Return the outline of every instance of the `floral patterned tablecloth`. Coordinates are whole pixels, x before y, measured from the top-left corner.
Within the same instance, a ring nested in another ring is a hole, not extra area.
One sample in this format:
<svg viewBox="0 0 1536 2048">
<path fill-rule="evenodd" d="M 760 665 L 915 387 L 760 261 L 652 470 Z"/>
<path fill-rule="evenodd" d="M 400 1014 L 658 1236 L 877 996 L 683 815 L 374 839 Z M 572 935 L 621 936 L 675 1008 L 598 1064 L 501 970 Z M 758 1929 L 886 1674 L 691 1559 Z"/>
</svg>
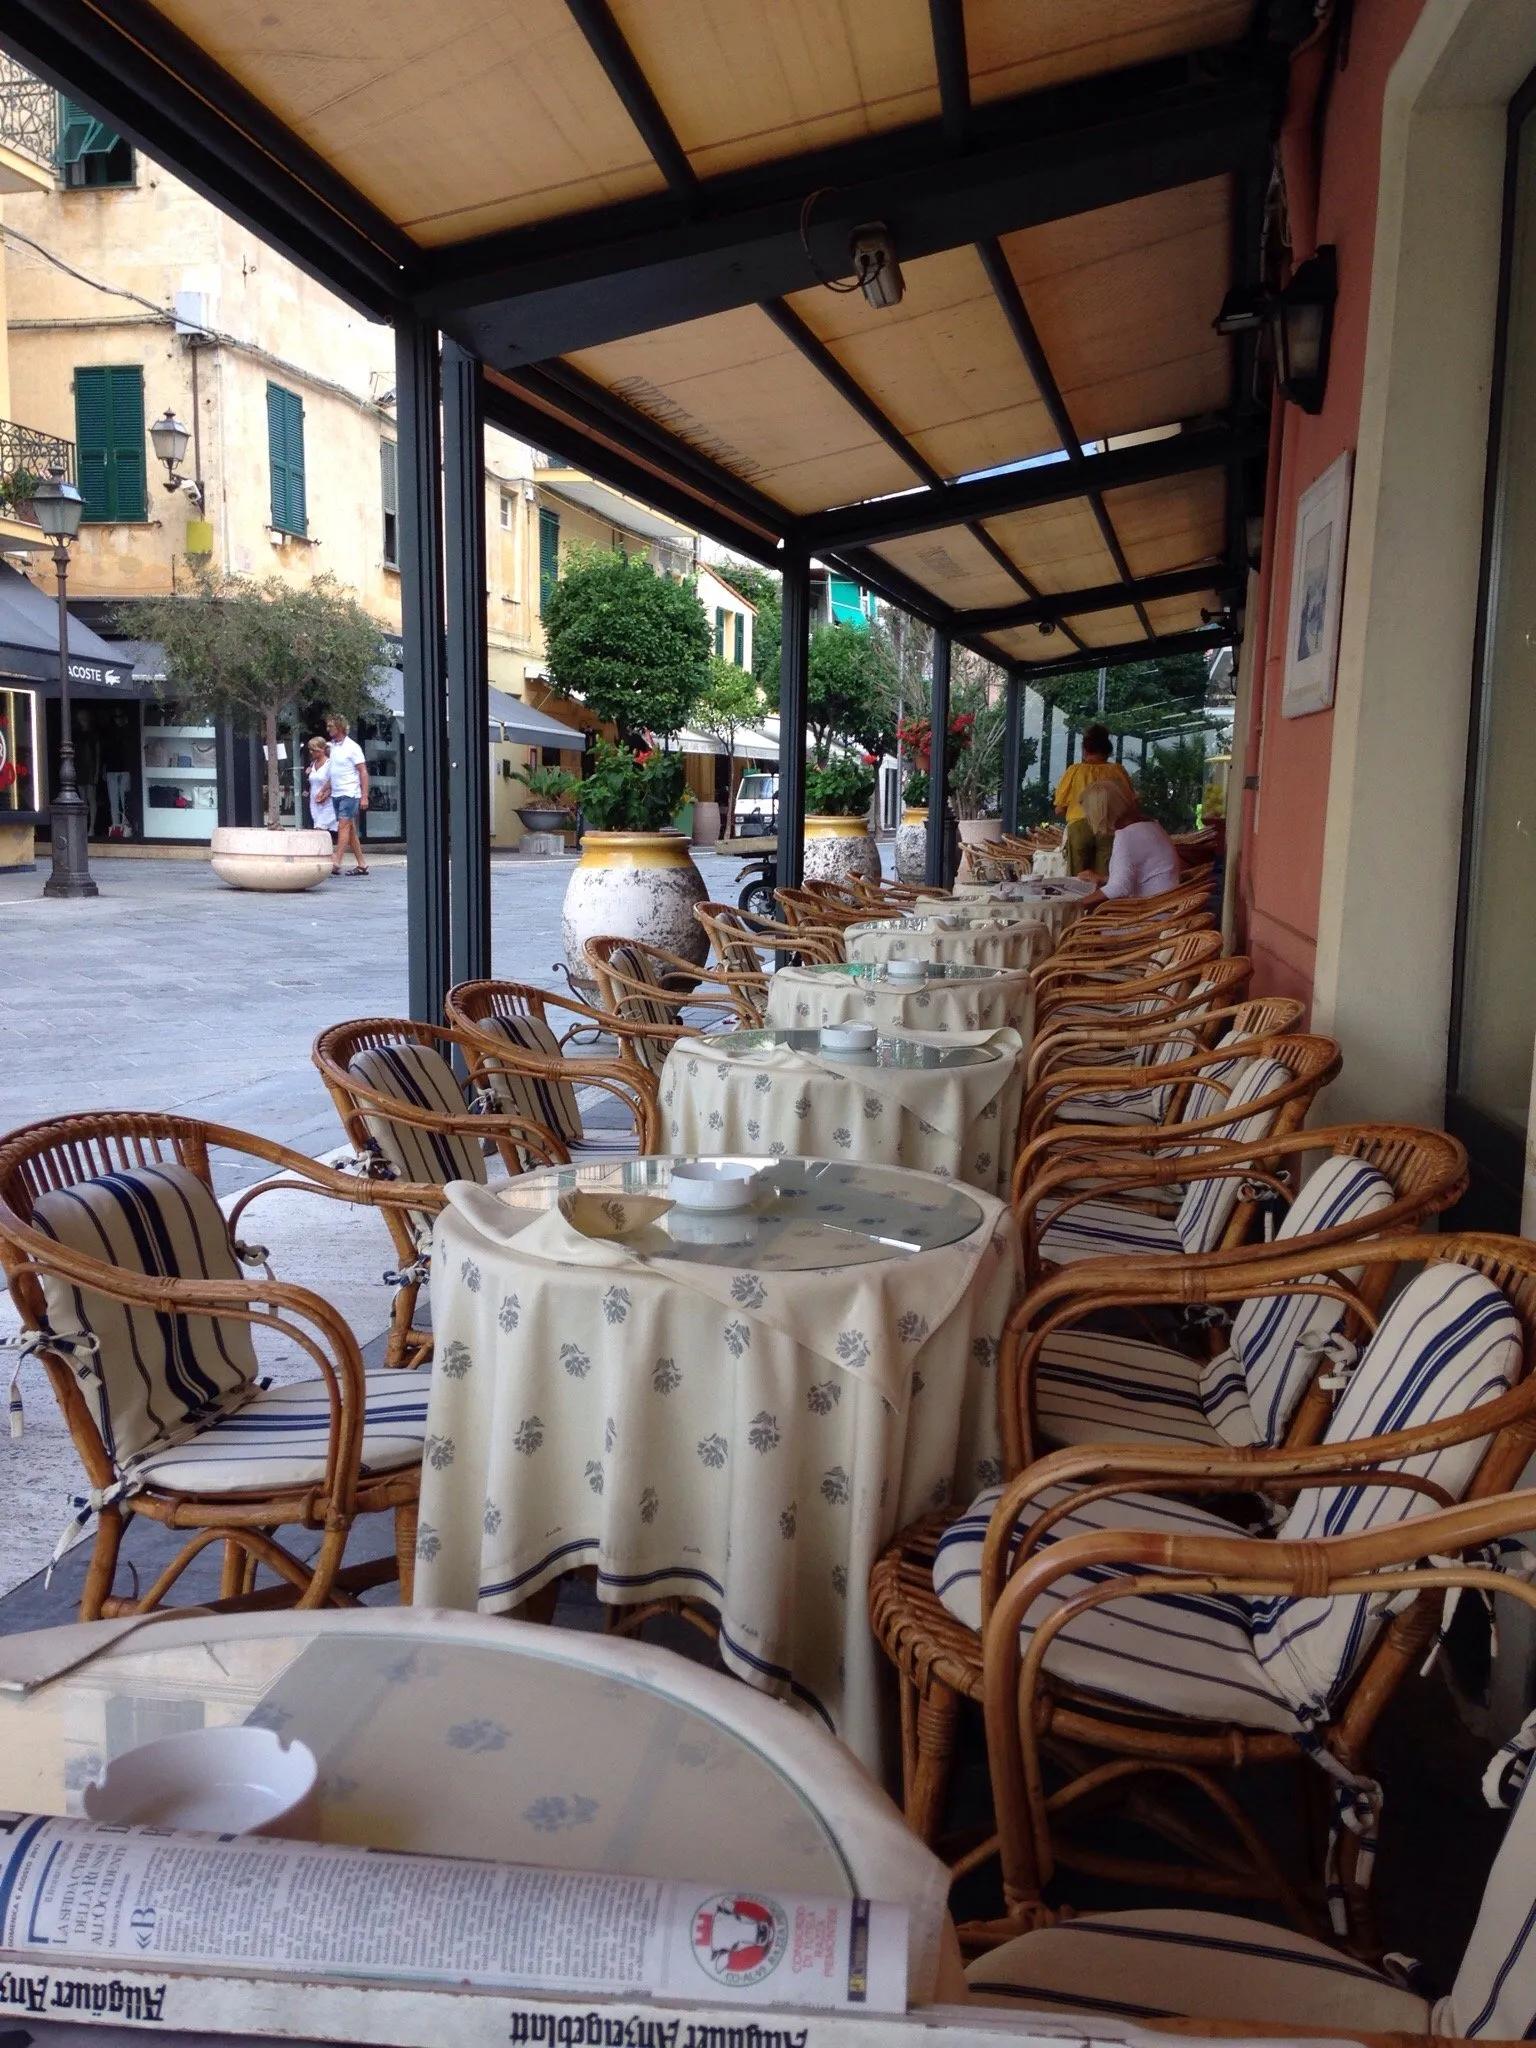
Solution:
<svg viewBox="0 0 1536 2048">
<path fill-rule="evenodd" d="M 816 1028 L 825 1024 L 869 1022 L 885 1033 L 987 1031 L 1010 1027 L 1018 1032 L 1026 1050 L 1032 1041 L 1035 1000 L 1033 981 L 1027 971 L 924 963 L 924 978 L 917 982 L 891 979 L 883 964 L 842 963 L 781 967 L 770 979 L 766 1009 L 767 1025 L 788 1028 Z"/>
<path fill-rule="evenodd" d="M 773 1157 L 793 1154 L 847 1158 L 934 1173 L 1007 1197 L 1017 1145 L 1025 1043 L 1018 1031 L 903 1031 L 880 1039 L 872 1051 L 835 1054 L 821 1048 L 818 1030 L 776 1027 L 680 1040 L 668 1054 L 659 1085 L 663 1141 L 674 1154 L 721 1152 Z"/>
<path fill-rule="evenodd" d="M 436 1340 L 418 1543 L 416 1604 L 507 1612 L 565 1571 L 594 1566 L 601 1598 L 618 1604 L 680 1594 L 716 1610 L 725 1665 L 753 1685 L 800 1703 L 878 1770 L 882 1759 L 881 1660 L 869 1631 L 864 1595 L 871 1566 L 896 1529 L 932 1505 L 968 1497 L 998 1471 L 995 1360 L 1019 1272 L 1016 1232 L 1002 1203 L 923 1174 L 794 1158 L 765 1164 L 753 1210 L 733 1218 L 684 1215 L 668 1198 L 672 1159 L 540 1170 L 496 1190 L 451 1183 L 433 1249 Z"/>
<path fill-rule="evenodd" d="M 979 919 L 973 910 L 964 905 L 905 916 L 901 920 L 853 924 L 843 932 L 846 959 L 873 965 L 895 957 L 1016 970 L 1027 969 L 1049 955 L 1054 942 L 1048 921 L 1030 918 Z"/>
</svg>

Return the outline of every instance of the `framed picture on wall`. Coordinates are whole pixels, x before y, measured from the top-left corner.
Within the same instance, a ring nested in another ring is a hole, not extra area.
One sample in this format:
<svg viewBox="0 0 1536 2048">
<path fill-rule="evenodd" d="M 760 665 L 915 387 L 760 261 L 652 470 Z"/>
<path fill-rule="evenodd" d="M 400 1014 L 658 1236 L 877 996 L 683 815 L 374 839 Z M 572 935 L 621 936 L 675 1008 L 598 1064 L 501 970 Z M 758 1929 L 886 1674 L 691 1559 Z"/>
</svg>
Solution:
<svg viewBox="0 0 1536 2048">
<path fill-rule="evenodd" d="M 1334 700 L 1352 475 L 1352 454 L 1347 450 L 1302 494 L 1297 511 L 1281 715 L 1295 718 L 1330 708 Z"/>
</svg>

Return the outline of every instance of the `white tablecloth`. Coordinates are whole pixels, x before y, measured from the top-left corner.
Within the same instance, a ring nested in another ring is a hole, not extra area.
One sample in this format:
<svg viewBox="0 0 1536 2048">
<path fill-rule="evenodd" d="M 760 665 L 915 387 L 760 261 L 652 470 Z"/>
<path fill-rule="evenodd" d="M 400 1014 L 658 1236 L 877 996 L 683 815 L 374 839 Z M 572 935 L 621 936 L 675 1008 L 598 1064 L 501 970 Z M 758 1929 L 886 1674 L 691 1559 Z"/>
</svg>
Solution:
<svg viewBox="0 0 1536 2048">
<path fill-rule="evenodd" d="M 497 1191 L 453 1182 L 433 1245 L 436 1348 L 423 1479 L 416 1603 L 506 1612 L 564 1572 L 595 1566 L 601 1598 L 618 1604 L 675 1594 L 705 1602 L 720 1615 L 723 1661 L 750 1684 L 800 1702 L 878 1769 L 881 1749 L 881 1659 L 869 1632 L 864 1593 L 873 1563 L 897 1527 L 935 1503 L 966 1499 L 999 1468 L 994 1365 L 1018 1270 L 1016 1231 L 1000 1202 L 931 1178 L 832 1163 L 767 1167 L 760 1218 L 727 1224 L 750 1241 L 738 1246 L 677 1242 L 664 1202 L 672 1161 L 654 1158 L 607 1166 L 543 1169 Z"/>
<path fill-rule="evenodd" d="M 770 980 L 765 1022 L 781 1028 L 816 1028 L 824 1024 L 859 1022 L 875 1024 L 883 1033 L 972 1031 L 1011 1028 L 1019 1033 L 1026 1051 L 1032 1041 L 1035 998 L 1033 980 L 1027 971 L 929 965 L 927 977 L 918 983 L 889 979 L 883 966 L 849 964 L 781 968 Z"/>
<path fill-rule="evenodd" d="M 952 911 L 909 917 L 897 922 L 861 923 L 849 926 L 843 935 L 847 960 L 871 965 L 896 957 L 975 966 L 1026 969 L 1047 956 L 1053 944 L 1049 924 L 1042 919 L 977 920 L 960 904 Z"/>
<path fill-rule="evenodd" d="M 1013 1029 L 968 1032 L 903 1030 L 865 1053 L 835 1055 L 821 1050 L 816 1031 L 773 1028 L 679 1041 L 668 1054 L 660 1085 L 663 1144 L 673 1154 L 722 1152 L 762 1157 L 793 1155 L 851 1159 L 938 1174 L 1007 1197 L 1016 1149 L 1026 1041 Z"/>
</svg>

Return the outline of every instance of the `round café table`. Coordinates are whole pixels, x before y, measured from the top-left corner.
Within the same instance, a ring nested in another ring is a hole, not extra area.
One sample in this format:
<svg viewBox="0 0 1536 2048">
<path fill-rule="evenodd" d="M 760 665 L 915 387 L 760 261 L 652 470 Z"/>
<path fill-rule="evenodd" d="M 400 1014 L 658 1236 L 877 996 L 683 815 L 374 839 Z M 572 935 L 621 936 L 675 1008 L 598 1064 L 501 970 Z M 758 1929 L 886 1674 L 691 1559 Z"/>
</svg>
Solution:
<svg viewBox="0 0 1536 2048">
<path fill-rule="evenodd" d="M 79 1815 L 83 1790 L 115 1756 L 157 1738 L 204 1727 L 254 1723 L 307 1743 L 320 1765 L 317 1839 L 391 1850 L 495 1859 L 556 1869 L 771 1886 L 808 1895 L 892 1898 L 909 1907 L 912 2002 L 933 1998 L 944 1930 L 948 1871 L 909 1834 L 895 1808 L 837 1742 L 785 1707 L 667 1650 L 568 1631 L 459 1614 L 371 1608 L 344 1613 L 191 1614 L 123 1632 L 122 1621 L 76 1625 L 0 1641 L 0 1682 L 45 1670 L 64 1648 L 103 1646 L 93 1659 L 23 1698 L 0 1693 L 0 1809 Z"/>
<path fill-rule="evenodd" d="M 772 1157 L 793 1153 L 846 1158 L 931 1172 L 1007 1197 L 1016 1150 L 1025 1040 L 1011 1027 L 988 1031 L 902 1031 L 878 1038 L 873 1049 L 838 1053 L 824 1048 L 818 1030 L 774 1026 L 680 1040 L 669 1050 L 659 1083 L 663 1143 L 670 1153 L 729 1152 Z"/>
<path fill-rule="evenodd" d="M 435 1340 L 414 1597 L 419 1604 L 508 1612 L 568 1571 L 594 1569 L 599 1598 L 618 1605 L 680 1595 L 715 1611 L 723 1663 L 750 1684 L 797 1701 L 878 1770 L 884 1758 L 884 1675 L 864 1607 L 870 1569 L 895 1530 L 933 1504 L 967 1498 L 1000 1467 L 995 1382 L 998 1347 L 1018 1279 L 1017 1233 L 1002 1202 L 929 1176 L 803 1157 L 745 1163 L 762 1168 L 750 1210 L 717 1216 L 679 1210 L 668 1194 L 672 1158 L 538 1169 L 495 1189 L 450 1182 L 432 1249 Z"/>
<path fill-rule="evenodd" d="M 843 935 L 846 960 L 861 964 L 879 964 L 895 957 L 936 963 L 1025 970 L 1047 957 L 1054 942 L 1046 919 L 993 917 L 985 905 L 979 912 L 962 903 L 945 903 L 943 907 L 905 914 L 898 920 L 850 924 Z"/>
<path fill-rule="evenodd" d="M 969 967 L 952 963 L 923 963 L 920 980 L 892 977 L 885 964 L 839 963 L 780 967 L 769 981 L 766 1024 L 783 1029 L 814 1029 L 826 1024 L 872 1023 L 884 1034 L 1015 1029 L 1027 1050 L 1032 1041 L 1035 998 L 1032 978 L 1026 970 Z"/>
</svg>

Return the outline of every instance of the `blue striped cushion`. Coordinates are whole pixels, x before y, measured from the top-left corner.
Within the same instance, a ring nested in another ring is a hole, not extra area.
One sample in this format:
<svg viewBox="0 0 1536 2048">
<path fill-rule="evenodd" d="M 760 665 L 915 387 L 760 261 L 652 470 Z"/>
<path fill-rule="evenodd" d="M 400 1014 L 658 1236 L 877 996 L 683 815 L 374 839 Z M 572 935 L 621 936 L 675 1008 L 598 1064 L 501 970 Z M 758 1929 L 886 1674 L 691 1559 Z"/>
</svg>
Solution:
<svg viewBox="0 0 1536 2048">
<path fill-rule="evenodd" d="M 165 1314 L 121 1304 L 91 1289 L 76 1289 L 46 1274 L 42 1281 L 51 1329 L 60 1334 L 94 1333 L 101 1347 L 93 1364 L 82 1358 L 79 1385 L 115 1466 L 122 1473 L 200 1420 L 217 1414 L 254 1379 L 257 1369 L 250 1326 L 232 1318 Z M 231 1249 L 227 1223 L 212 1192 L 196 1174 L 176 1163 L 140 1166 L 40 1196 L 34 1208 L 35 1227 L 53 1240 L 132 1274 L 225 1281 L 244 1277 Z"/>
<path fill-rule="evenodd" d="M 1530 2041 L 1536 2034 L 1536 1906 L 1533 1902 L 1532 1872 L 1536 1865 L 1536 1772 L 1530 1772 L 1517 1798 L 1484 1891 L 1478 1918 L 1449 1996 L 1437 2006 L 1430 2031 L 1442 2035 Z"/>
<path fill-rule="evenodd" d="M 1125 1254 L 1177 1256 L 1182 1249 L 1174 1219 L 1108 1201 L 1085 1200 L 1051 1220 L 1039 1239 L 1040 1256 L 1056 1265 L 1066 1265 L 1086 1259 Z"/>
<path fill-rule="evenodd" d="M 1170 1443 L 1218 1447 L 1224 1440 L 1207 1416 L 1201 1385 L 1207 1363 L 1153 1342 L 1087 1329 L 1058 1330 L 1045 1342 L 1035 1369 L 1036 1417 L 1042 1437 L 1056 1445 L 1111 1442 Z M 1225 1371 L 1242 1401 L 1242 1375 L 1228 1357 Z"/>
<path fill-rule="evenodd" d="M 1253 1651 L 1245 1603 L 1239 1596 L 1190 1593 L 1171 1598 L 1133 1597 L 1082 1613 L 1054 1639 L 1045 1668 L 1063 1681 L 1125 1702 L 1201 1719 L 1297 1733 L 1299 1717 L 1267 1678 Z M 1162 1497 L 1130 1493 L 1086 1503 L 1054 1524 L 1046 1541 L 1104 1529 L 1147 1529 L 1233 1538 L 1233 1525 L 1192 1504 Z M 980 1626 L 980 1567 L 982 1543 L 1001 1489 L 990 1487 L 940 1539 L 933 1570 L 934 1589 L 945 1608 L 973 1631 Z M 1057 1580 L 1026 1617 L 1022 1634 L 1094 1584 L 1129 1575 L 1133 1568 L 1107 1566 L 1076 1572 Z M 1031 1505 L 1031 1517 L 1073 1495 L 1071 1483 L 1046 1489 Z"/>
<path fill-rule="evenodd" d="M 489 1085 L 502 1112 L 539 1122 L 569 1145 L 581 1142 L 583 1134 L 582 1119 L 571 1082 L 536 1072 L 499 1070 L 489 1076 Z M 520 1050 L 551 1059 L 561 1058 L 560 1042 L 547 1022 L 531 1016 L 494 1016 L 486 1019 L 480 1029 L 504 1039 L 512 1056 Z"/>
<path fill-rule="evenodd" d="M 1353 1441 L 1466 1412 L 1500 1396 L 1520 1373 L 1523 1350 L 1521 1325 L 1502 1293 L 1487 1277 L 1448 1261 L 1423 1270 L 1393 1303 L 1337 1403 L 1324 1441 Z M 1337 1599 L 1262 1600 L 1253 1602 L 1255 1648 L 1276 1688 L 1305 1712 L 1321 1713 L 1376 1633 L 1382 1610 L 1364 1595 Z M 1424 1495 L 1362 1482 L 1303 1491 L 1276 1535 L 1291 1542 L 1363 1531 L 1429 1512 L 1434 1503 Z M 1488 1439 L 1477 1438 L 1426 1456 L 1394 1461 L 1387 1467 L 1430 1477 L 1456 1500 L 1472 1480 Z"/>
<path fill-rule="evenodd" d="M 1219 1248 L 1239 1198 L 1239 1179 L 1232 1175 L 1199 1177 L 1193 1176 L 1177 1215 L 1176 1230 L 1184 1252 L 1195 1254 Z M 1245 1115 L 1238 1114 L 1244 1106 L 1281 1088 L 1293 1077 L 1282 1063 L 1268 1059 L 1245 1061 L 1243 1071 L 1234 1079 L 1223 1109 L 1231 1114 L 1231 1121 L 1207 1137 L 1225 1143 L 1248 1144 L 1268 1134 L 1278 1112 L 1273 1106 Z"/>
<path fill-rule="evenodd" d="M 325 1383 L 312 1380 L 257 1391 L 244 1404 L 190 1440 L 147 1457 L 139 1469 L 157 1487 L 188 1494 L 267 1493 L 291 1487 L 315 1485 L 324 1480 L 330 1404 Z M 361 1476 L 367 1477 L 412 1466 L 421 1461 L 426 1428 L 429 1374 L 380 1369 L 365 1375 L 366 1416 L 361 1449 Z"/>
<path fill-rule="evenodd" d="M 1075 1095 L 1062 1101 L 1056 1114 L 1059 1121 L 1152 1126 L 1165 1120 L 1172 1102 L 1176 1083 L 1151 1084 L 1141 1087 Z M 1174 1033 L 1151 1048 L 1135 1048 L 1135 1064 L 1155 1067 L 1193 1056 L 1201 1050 L 1194 1036 Z"/>
<path fill-rule="evenodd" d="M 349 1061 L 349 1070 L 364 1086 L 385 1097 L 443 1115 L 463 1117 L 470 1111 L 464 1093 L 447 1060 L 432 1046 L 408 1043 L 361 1050 Z M 469 1133 L 438 1131 L 397 1121 L 376 1110 L 368 1110 L 363 1121 L 386 1159 L 407 1182 L 440 1186 L 457 1179 L 487 1181 L 486 1162 L 479 1143 Z"/>
<path fill-rule="evenodd" d="M 1256 1298 L 1243 1304 L 1232 1320 L 1231 1349 L 1240 1362 L 1247 1389 L 1247 1433 L 1235 1434 L 1225 1426 L 1221 1433 L 1232 1443 L 1279 1443 L 1314 1373 L 1316 1352 L 1300 1339 L 1318 1340 L 1336 1330 L 1344 1318 L 1344 1304 L 1324 1296 L 1293 1295 Z M 1276 1233 L 1276 1241 L 1288 1241 L 1362 1220 L 1385 1209 L 1394 1199 L 1393 1187 L 1378 1170 L 1359 1158 L 1333 1157 L 1321 1163 L 1293 1202 Z M 1358 1277 L 1358 1267 L 1342 1276 L 1352 1281 Z"/>
<path fill-rule="evenodd" d="M 1309 1936 L 1235 1915 L 1186 1909 L 1144 1909 L 1081 1916 L 1018 1938 L 980 1957 L 966 1970 L 971 2003 L 1104 2014 L 1133 2019 L 1186 2018 L 1321 2029 L 1334 2034 L 1360 2031 L 1420 2035 L 1430 2030 L 1430 2009 L 1424 1998 L 1390 1983 L 1366 1965 Z"/>
</svg>

